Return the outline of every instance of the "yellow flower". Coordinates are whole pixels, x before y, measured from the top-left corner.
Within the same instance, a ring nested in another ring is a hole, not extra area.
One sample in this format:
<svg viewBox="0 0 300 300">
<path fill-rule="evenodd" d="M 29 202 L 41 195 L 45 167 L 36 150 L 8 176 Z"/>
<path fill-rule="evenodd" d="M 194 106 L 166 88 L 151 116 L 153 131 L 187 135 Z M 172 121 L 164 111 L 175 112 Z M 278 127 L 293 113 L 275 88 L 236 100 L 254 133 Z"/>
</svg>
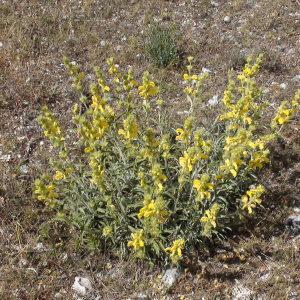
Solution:
<svg viewBox="0 0 300 300">
<path fill-rule="evenodd" d="M 194 58 L 193 56 L 188 56 L 187 59 L 190 64 Z"/>
<path fill-rule="evenodd" d="M 204 216 L 202 217 L 201 217 L 200 221 L 202 224 L 204 228 L 203 229 L 203 234 L 206 236 L 211 236 L 211 232 L 213 228 L 216 228 L 217 224 L 217 216 L 220 209 L 220 206 L 216 203 L 214 203 L 212 207 L 204 212 Z"/>
<path fill-rule="evenodd" d="M 46 137 L 50 140 L 54 147 L 59 147 L 63 146 L 63 143 L 65 139 L 62 134 L 60 126 L 54 116 L 49 110 L 47 106 L 42 107 L 42 113 L 43 114 L 38 117 L 38 121 L 42 128 L 43 128 L 45 137 Z"/>
<path fill-rule="evenodd" d="M 183 171 L 186 173 L 188 172 L 189 174 L 193 169 L 194 163 L 193 159 L 187 151 L 185 151 L 184 154 L 184 156 L 179 158 L 179 163 Z"/>
<path fill-rule="evenodd" d="M 263 150 L 265 151 L 260 151 L 256 152 L 253 154 L 251 159 L 249 163 L 249 167 L 255 170 L 256 169 L 261 169 L 265 164 L 269 162 L 269 157 L 268 159 L 269 151 L 270 150 Z"/>
<path fill-rule="evenodd" d="M 162 157 L 167 159 L 168 158 L 170 157 L 170 148 L 171 148 L 169 140 L 169 136 L 167 135 L 163 135 L 160 142 L 159 147 L 159 149 L 162 153 Z"/>
<path fill-rule="evenodd" d="M 144 218 L 150 218 L 152 217 L 156 218 L 159 222 L 163 222 L 165 221 L 168 214 L 167 210 L 165 210 L 164 205 L 162 198 L 158 198 L 156 201 L 152 200 L 147 204 L 145 204 L 145 206 L 141 208 L 139 214 L 138 212 L 138 217 L 139 219 Z"/>
<path fill-rule="evenodd" d="M 158 94 L 159 90 L 155 83 L 155 82 L 149 80 L 149 73 L 145 72 L 143 78 L 143 84 L 138 87 L 138 91 L 140 96 L 146 100 L 147 99 L 152 96 L 156 96 L 154 95 Z"/>
<path fill-rule="evenodd" d="M 184 93 L 188 95 L 192 95 L 194 92 L 193 88 L 191 87 L 187 87 L 184 89 Z"/>
<path fill-rule="evenodd" d="M 179 129 L 176 129 L 177 137 L 176 135 L 176 140 L 181 141 L 184 143 L 188 143 L 189 137 L 189 132 L 188 132 L 185 130 L 181 128 L 177 128 Z"/>
<path fill-rule="evenodd" d="M 194 134 L 194 142 L 196 147 L 201 148 L 207 153 L 209 153 L 211 149 L 211 141 L 209 140 L 204 140 L 202 136 L 202 131 L 200 130 L 196 130 Z"/>
<path fill-rule="evenodd" d="M 201 177 L 201 179 L 195 179 L 193 182 L 193 186 L 196 190 L 198 194 L 199 199 L 201 200 L 206 199 L 210 199 L 211 197 L 211 191 L 213 191 L 214 187 L 214 185 L 213 184 L 209 182 L 209 175 L 207 174 L 203 174 Z"/>
<path fill-rule="evenodd" d="M 105 84 L 102 88 L 103 92 L 109 92 L 110 91 L 110 87 L 106 85 Z"/>
<path fill-rule="evenodd" d="M 164 174 L 160 164 L 156 163 L 154 163 L 151 168 L 151 169 L 150 173 L 153 181 L 154 187 L 154 192 L 158 194 L 159 194 L 162 192 L 163 188 L 163 181 L 164 183 L 167 179 L 166 175 Z"/>
<path fill-rule="evenodd" d="M 105 237 L 110 237 L 112 234 L 112 227 L 110 226 L 106 226 L 103 228 L 102 235 Z"/>
<path fill-rule="evenodd" d="M 134 116 L 130 114 L 123 122 L 124 129 L 119 129 L 118 133 L 124 137 L 125 139 L 130 141 L 136 139 L 138 135 L 138 125 L 136 121 Z"/>
<path fill-rule="evenodd" d="M 299 104 L 297 100 L 297 95 L 296 93 L 295 99 L 293 99 L 291 103 L 286 102 L 288 101 L 283 101 L 278 110 L 276 114 L 276 115 L 272 121 L 272 126 L 274 127 L 278 125 L 282 125 L 288 122 L 292 117 L 297 110 L 299 106 Z"/>
<path fill-rule="evenodd" d="M 56 172 L 53 177 L 53 179 L 57 180 L 58 181 L 63 180 L 61 179 L 65 179 L 65 174 L 64 173 L 60 171 L 56 171 Z"/>
<path fill-rule="evenodd" d="M 58 197 L 58 193 L 56 191 L 56 186 L 54 183 L 46 184 L 40 179 L 36 179 L 34 183 L 35 186 L 34 191 L 35 196 L 36 194 L 37 199 L 44 202 L 48 205 L 52 207 L 54 207 L 57 201 L 56 201 Z"/>
<path fill-rule="evenodd" d="M 184 173 L 191 173 L 196 163 L 201 159 L 207 159 L 207 155 L 203 153 L 198 149 L 195 147 L 191 147 L 184 151 L 183 156 L 179 158 L 179 164 L 181 167 Z"/>
<path fill-rule="evenodd" d="M 139 172 L 138 173 L 138 177 L 140 180 L 140 185 L 143 189 L 144 188 L 147 186 L 145 177 L 145 173 L 141 171 Z"/>
<path fill-rule="evenodd" d="M 169 247 L 165 248 L 165 251 L 170 253 L 170 257 L 173 263 L 175 264 L 179 263 L 178 262 L 182 257 L 182 251 L 184 248 L 185 243 L 184 239 L 178 239 L 174 241 L 171 247 Z"/>
<path fill-rule="evenodd" d="M 261 204 L 261 196 L 265 191 L 264 187 L 262 185 L 258 185 L 260 186 L 254 187 L 246 192 L 246 194 L 242 196 L 242 209 L 247 210 L 249 214 L 252 214 L 253 212 L 253 208 L 254 208 L 259 204 Z"/>
<path fill-rule="evenodd" d="M 183 80 L 186 81 L 188 81 L 190 79 L 190 75 L 188 74 L 184 74 L 183 76 Z"/>
<path fill-rule="evenodd" d="M 136 251 L 142 248 L 144 248 L 145 245 L 144 240 L 144 234 L 143 229 L 141 229 L 131 234 L 132 239 L 127 243 L 128 247 L 131 247 Z"/>
</svg>

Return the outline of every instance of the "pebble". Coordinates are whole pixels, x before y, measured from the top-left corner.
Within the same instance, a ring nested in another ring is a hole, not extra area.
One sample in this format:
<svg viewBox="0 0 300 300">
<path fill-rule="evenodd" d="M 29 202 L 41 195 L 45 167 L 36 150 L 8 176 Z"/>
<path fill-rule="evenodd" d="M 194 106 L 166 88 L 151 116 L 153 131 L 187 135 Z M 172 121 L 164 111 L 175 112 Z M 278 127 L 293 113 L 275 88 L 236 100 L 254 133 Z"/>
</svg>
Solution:
<svg viewBox="0 0 300 300">
<path fill-rule="evenodd" d="M 280 86 L 281 89 L 285 90 L 287 86 L 287 84 L 285 83 L 281 83 Z"/>
<path fill-rule="evenodd" d="M 215 106 L 219 103 L 219 99 L 218 95 L 214 95 L 211 99 L 208 100 L 208 105 L 211 106 Z"/>
<path fill-rule="evenodd" d="M 294 77 L 293 77 L 292 81 L 300 81 L 300 74 L 298 75 L 297 75 Z"/>
<path fill-rule="evenodd" d="M 219 7 L 220 4 L 214 1 L 211 1 L 211 5 L 215 7 Z"/>
<path fill-rule="evenodd" d="M 72 289 L 79 295 L 85 296 L 86 294 L 92 290 L 92 286 L 90 281 L 89 279 L 84 277 L 76 276 L 74 280 L 74 282 L 72 286 Z"/>
<path fill-rule="evenodd" d="M 106 43 L 103 39 L 102 41 L 101 39 L 100 46 L 104 47 L 106 44 Z"/>
<path fill-rule="evenodd" d="M 300 214 L 296 214 L 288 217 L 286 221 L 286 225 L 289 231 L 292 233 L 297 235 L 300 234 Z"/>
<path fill-rule="evenodd" d="M 43 243 L 39 242 L 39 244 L 38 242 L 34 248 L 34 250 L 38 252 L 42 252 L 46 250 L 45 245 L 44 247 Z"/>
<path fill-rule="evenodd" d="M 211 73 L 212 72 L 209 68 L 203 67 L 202 69 L 202 73 Z"/>
<path fill-rule="evenodd" d="M 176 268 L 171 268 L 166 270 L 161 280 L 164 286 L 167 286 L 165 287 L 169 288 L 174 285 L 176 281 L 179 276 L 180 273 L 178 269 Z"/>
<path fill-rule="evenodd" d="M 241 300 L 250 299 L 251 297 L 252 291 L 246 287 L 241 284 L 237 283 L 233 288 L 232 293 L 232 298 L 230 299 L 237 300 Z"/>
<path fill-rule="evenodd" d="M 229 23 L 231 20 L 232 19 L 228 16 L 225 16 L 223 20 L 224 20 L 225 23 Z"/>
<path fill-rule="evenodd" d="M 9 154 L 5 155 L 1 155 L 0 157 L 0 160 L 7 162 L 9 162 L 11 159 L 11 155 Z"/>
<path fill-rule="evenodd" d="M 28 166 L 26 165 L 21 165 L 20 168 L 20 172 L 24 174 L 27 174 L 29 170 Z"/>
</svg>

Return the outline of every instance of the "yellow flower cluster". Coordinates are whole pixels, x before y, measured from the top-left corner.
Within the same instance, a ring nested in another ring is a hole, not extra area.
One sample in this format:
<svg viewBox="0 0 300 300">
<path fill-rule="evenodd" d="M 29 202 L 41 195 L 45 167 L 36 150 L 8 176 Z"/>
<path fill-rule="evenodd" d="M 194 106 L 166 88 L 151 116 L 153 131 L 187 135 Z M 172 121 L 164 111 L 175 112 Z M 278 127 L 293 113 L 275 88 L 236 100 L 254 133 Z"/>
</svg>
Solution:
<svg viewBox="0 0 300 300">
<path fill-rule="evenodd" d="M 283 101 L 277 111 L 276 115 L 272 121 L 272 127 L 275 127 L 279 125 L 282 125 L 288 122 L 296 112 L 299 108 L 300 93 L 300 89 L 296 94 L 294 98 L 291 102 L 285 101 Z"/>
<path fill-rule="evenodd" d="M 34 183 L 34 194 L 37 198 L 39 200 L 44 202 L 51 207 L 54 207 L 56 204 L 58 196 L 58 194 L 56 190 L 56 186 L 54 183 L 46 184 L 40 179 L 36 179 Z"/>
<path fill-rule="evenodd" d="M 154 189 L 160 191 L 164 190 L 163 189 L 163 185 L 162 185 L 167 179 L 166 175 L 164 174 L 162 169 L 159 163 L 154 163 L 151 168 L 150 172 L 152 179 L 152 180 L 154 184 Z"/>
<path fill-rule="evenodd" d="M 211 208 L 207 210 L 204 212 L 204 216 L 201 217 L 200 222 L 202 223 L 203 227 L 203 235 L 207 236 L 207 237 L 211 236 L 212 229 L 217 227 L 217 218 L 220 208 L 219 204 L 215 203 L 214 203 Z"/>
<path fill-rule="evenodd" d="M 108 226 L 104 226 L 102 231 L 102 235 L 105 237 L 110 237 L 112 235 L 113 231 L 112 227 L 107 225 Z"/>
<path fill-rule="evenodd" d="M 109 74 L 114 76 L 118 78 L 120 76 L 116 76 L 119 72 L 118 66 L 114 63 L 114 59 L 115 58 L 111 57 L 107 59 L 108 71 Z"/>
<path fill-rule="evenodd" d="M 83 81 L 85 77 L 85 75 L 84 73 L 80 71 L 80 69 L 75 63 L 71 62 L 70 61 L 67 57 L 64 57 L 64 64 L 69 72 L 70 76 L 72 77 L 73 81 L 72 87 L 78 91 L 82 93 L 83 91 Z"/>
<path fill-rule="evenodd" d="M 143 159 L 148 160 L 150 164 L 151 163 L 155 162 L 158 158 L 159 154 L 159 149 L 160 141 L 156 138 L 155 133 L 155 131 L 151 128 L 147 128 L 142 138 L 144 145 L 140 150 L 140 158 Z"/>
<path fill-rule="evenodd" d="M 76 106 L 73 111 L 74 115 L 73 119 L 75 123 L 78 127 L 78 133 L 86 147 L 88 147 L 87 152 L 91 152 L 91 150 L 95 148 L 96 144 L 101 140 L 108 129 L 110 124 L 114 117 L 114 111 L 111 106 L 107 104 L 106 98 L 100 95 L 100 89 L 99 85 L 92 84 L 90 88 L 92 96 L 92 102 L 89 108 L 85 111 L 84 115 L 79 113 Z"/>
<path fill-rule="evenodd" d="M 104 183 L 105 170 L 104 166 L 101 161 L 101 154 L 98 150 L 97 152 L 95 151 L 96 152 L 91 152 L 89 156 L 89 164 L 91 171 L 92 175 L 91 182 L 97 186 L 101 190 L 103 190 L 105 186 Z"/>
<path fill-rule="evenodd" d="M 134 140 L 138 137 L 138 133 L 139 131 L 137 122 L 134 116 L 135 115 L 129 114 L 125 120 L 123 122 L 123 129 L 119 129 L 118 133 L 123 136 L 125 140 L 129 141 L 129 142 Z"/>
<path fill-rule="evenodd" d="M 253 210 L 257 205 L 261 204 L 261 198 L 260 198 L 265 191 L 264 187 L 261 185 L 259 185 L 259 186 L 251 188 L 251 189 L 247 191 L 245 195 L 242 196 L 242 209 L 247 210 L 249 214 L 253 214 Z"/>
<path fill-rule="evenodd" d="M 237 176 L 239 168 L 247 157 L 248 155 L 247 149 L 249 140 L 252 136 L 252 129 L 247 130 L 242 127 L 238 127 L 240 128 L 232 135 L 226 137 L 223 155 L 224 163 L 220 167 L 220 172 L 225 175 L 231 174 L 234 178 Z"/>
<path fill-rule="evenodd" d="M 61 171 L 56 171 L 56 172 L 53 177 L 53 179 L 58 181 L 62 180 L 66 178 L 66 175 Z"/>
<path fill-rule="evenodd" d="M 137 251 L 144 248 L 145 245 L 144 240 L 144 233 L 143 229 L 141 229 L 131 234 L 132 239 L 127 243 L 128 247 L 132 247 L 135 251 Z"/>
<path fill-rule="evenodd" d="M 176 129 L 177 137 L 176 135 L 176 140 L 181 142 L 186 145 L 189 144 L 192 133 L 194 118 L 191 116 L 190 116 L 184 121 L 184 125 L 183 128 L 178 128 Z"/>
<path fill-rule="evenodd" d="M 169 214 L 167 210 L 165 208 L 165 204 L 162 198 L 163 197 L 159 197 L 155 200 L 151 200 L 150 202 L 146 201 L 144 207 L 141 208 L 138 214 L 138 218 L 140 219 L 143 218 L 147 219 L 148 218 L 155 218 L 159 223 L 163 223 L 166 219 Z"/>
<path fill-rule="evenodd" d="M 251 79 L 258 71 L 260 67 L 263 57 L 259 56 L 252 65 L 250 59 L 240 75 L 238 75 L 238 79 L 239 79 L 243 88 L 243 93 L 241 97 L 234 103 L 235 98 L 234 94 L 235 86 L 234 82 L 231 79 L 228 86 L 224 93 L 223 102 L 227 111 L 220 115 L 220 120 L 229 120 L 238 124 L 250 125 L 253 122 L 252 117 L 253 113 L 259 110 L 259 106 L 256 104 L 255 100 L 260 95 L 259 91 L 256 87 L 255 83 L 253 79 Z"/>
<path fill-rule="evenodd" d="M 42 114 L 38 117 L 38 121 L 41 126 L 43 129 L 45 137 L 47 137 L 55 147 L 60 147 L 64 146 L 64 141 L 65 139 L 61 131 L 61 128 L 53 114 L 50 112 L 47 106 L 43 106 L 45 107 L 42 107 Z"/>
<path fill-rule="evenodd" d="M 165 248 L 165 251 L 170 253 L 170 257 L 171 261 L 175 264 L 179 263 L 178 262 L 182 257 L 182 250 L 184 249 L 185 243 L 184 239 L 178 239 L 174 241 L 171 247 L 169 247 Z"/>
<path fill-rule="evenodd" d="M 166 159 L 170 158 L 171 155 L 170 154 L 171 147 L 170 143 L 170 139 L 168 134 L 164 134 L 166 135 L 163 135 L 160 141 L 159 146 L 159 150 L 162 154 L 162 157 Z"/>
<path fill-rule="evenodd" d="M 180 171 L 179 182 L 182 184 L 185 180 L 185 176 L 191 173 L 197 163 L 201 160 L 209 159 L 207 158 L 211 150 L 211 141 L 207 140 L 204 140 L 202 130 L 197 130 L 193 133 L 193 122 L 194 118 L 190 116 L 185 120 L 184 124 L 183 129 L 179 128 L 175 131 L 178 133 L 176 140 L 182 142 L 185 147 L 183 154 L 179 159 Z"/>
<path fill-rule="evenodd" d="M 203 174 L 200 179 L 195 179 L 193 182 L 193 187 L 196 189 L 197 193 L 197 198 L 200 200 L 206 199 L 210 199 L 211 197 L 211 192 L 213 191 L 214 187 L 214 185 L 210 182 L 208 174 Z"/>
<path fill-rule="evenodd" d="M 193 169 L 196 163 L 201 159 L 207 159 L 208 155 L 204 153 L 200 151 L 199 151 L 198 147 L 194 146 L 195 147 L 189 147 L 185 152 L 184 150 L 183 156 L 179 158 L 179 164 L 181 167 L 182 172 L 186 174 L 192 172 Z"/>
<path fill-rule="evenodd" d="M 183 75 L 183 79 L 184 81 L 187 85 L 188 86 L 184 88 L 184 92 L 186 95 L 195 97 L 199 96 L 204 80 L 207 78 L 208 74 L 207 72 L 203 72 L 205 73 L 199 75 L 195 74 L 192 74 L 191 71 L 193 67 L 192 63 L 193 59 L 193 57 L 189 56 L 188 59 L 189 65 L 188 63 L 187 69 L 188 73 L 186 73 Z"/>
<path fill-rule="evenodd" d="M 124 76 L 123 79 L 123 89 L 128 93 L 134 89 L 134 88 L 138 86 L 138 82 L 134 79 L 133 75 L 132 70 L 130 67 L 128 71 Z"/>
<path fill-rule="evenodd" d="M 149 73 L 147 72 L 145 72 L 143 76 L 143 84 L 138 87 L 139 95 L 146 100 L 149 98 L 158 94 L 159 90 L 155 83 L 156 82 L 151 81 L 149 77 Z"/>
</svg>

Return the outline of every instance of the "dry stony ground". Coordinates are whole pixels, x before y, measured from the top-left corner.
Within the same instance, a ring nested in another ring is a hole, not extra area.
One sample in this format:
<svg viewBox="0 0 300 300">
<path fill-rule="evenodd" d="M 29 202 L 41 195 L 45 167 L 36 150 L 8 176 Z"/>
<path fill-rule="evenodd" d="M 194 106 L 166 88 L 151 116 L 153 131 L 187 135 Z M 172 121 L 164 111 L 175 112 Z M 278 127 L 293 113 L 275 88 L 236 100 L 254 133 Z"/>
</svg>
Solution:
<svg viewBox="0 0 300 300">
<path fill-rule="evenodd" d="M 71 289 L 75 276 L 89 277 L 94 290 L 84 297 L 88 299 L 184 299 L 300 299 L 300 279 L 299 238 L 290 234 L 285 228 L 284 220 L 299 203 L 300 145 L 299 122 L 294 121 L 284 133 L 281 141 L 273 146 L 273 165 L 261 175 L 270 189 L 265 206 L 255 220 L 235 232 L 225 242 L 215 245 L 204 254 L 184 266 L 176 285 L 168 290 L 160 289 L 161 268 L 152 268 L 127 261 L 114 261 L 100 254 L 87 252 L 72 242 L 72 232 L 54 225 L 46 227 L 51 217 L 44 207 L 31 199 L 31 183 L 37 171 L 47 159 L 47 150 L 35 119 L 42 103 L 48 103 L 63 121 L 75 99 L 62 63 L 62 56 L 67 55 L 82 66 L 87 73 L 91 72 L 91 65 L 102 65 L 107 57 L 113 55 L 120 65 L 133 67 L 138 76 L 147 68 L 161 84 L 164 96 L 175 115 L 185 107 L 178 86 L 183 70 L 182 65 L 159 69 L 150 64 L 144 53 L 145 32 L 150 22 L 175 24 L 179 33 L 178 46 L 184 58 L 188 54 L 195 56 L 197 68 L 205 67 L 211 70 L 211 78 L 206 85 L 206 97 L 220 96 L 226 83 L 226 75 L 229 68 L 240 69 L 246 55 L 253 53 L 264 53 L 266 59 L 259 79 L 270 102 L 276 106 L 276 101 L 294 94 L 300 82 L 299 56 L 300 44 L 300 0 L 213 0 L 173 0 L 167 1 L 105 0 L 0 0 L 0 87 L 0 172 L 1 176 L 0 197 L 0 299 L 80 299 Z M 51 238 L 47 238 L 47 228 L 51 228 Z"/>
</svg>

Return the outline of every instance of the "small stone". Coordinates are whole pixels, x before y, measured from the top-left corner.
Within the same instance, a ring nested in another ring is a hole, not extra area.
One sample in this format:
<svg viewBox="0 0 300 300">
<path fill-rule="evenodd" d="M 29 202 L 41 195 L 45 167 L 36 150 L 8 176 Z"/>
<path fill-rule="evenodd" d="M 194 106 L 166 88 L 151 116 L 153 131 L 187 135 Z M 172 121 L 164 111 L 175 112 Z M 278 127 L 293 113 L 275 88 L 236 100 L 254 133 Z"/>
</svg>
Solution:
<svg viewBox="0 0 300 300">
<path fill-rule="evenodd" d="M 214 1 L 211 1 L 211 5 L 215 7 L 218 7 L 220 4 Z"/>
<path fill-rule="evenodd" d="M 211 73 L 211 70 L 209 68 L 203 67 L 202 69 L 202 73 Z"/>
<path fill-rule="evenodd" d="M 116 45 L 116 50 L 119 51 L 123 50 L 122 49 L 122 48 L 119 44 L 117 47 Z"/>
<path fill-rule="evenodd" d="M 76 276 L 74 280 L 74 282 L 72 286 L 72 289 L 79 295 L 85 296 L 86 294 L 92 290 L 92 286 L 90 281 L 89 279 L 84 277 Z"/>
<path fill-rule="evenodd" d="M 215 106 L 219 103 L 219 99 L 218 95 L 214 95 L 211 99 L 208 100 L 208 105 L 211 106 Z"/>
<path fill-rule="evenodd" d="M 294 77 L 293 77 L 292 81 L 300 81 L 300 74 L 298 75 L 297 75 Z"/>
<path fill-rule="evenodd" d="M 127 300 L 131 299 L 140 300 L 146 300 L 150 299 L 146 294 L 139 292 L 141 293 L 139 293 L 132 295 L 132 298 L 128 298 Z"/>
<path fill-rule="evenodd" d="M 0 161 L 1 160 L 5 162 L 9 162 L 11 159 L 11 155 L 9 154 L 5 155 L 1 155 L 0 157 Z"/>
<path fill-rule="evenodd" d="M 107 44 L 106 43 L 103 39 L 100 43 L 100 46 L 103 47 Z"/>
<path fill-rule="evenodd" d="M 280 86 L 281 89 L 285 90 L 287 86 L 287 84 L 285 83 L 281 83 Z"/>
<path fill-rule="evenodd" d="M 286 223 L 287 229 L 292 233 L 296 235 L 300 234 L 300 214 L 296 214 L 298 215 L 292 215 L 287 218 Z"/>
<path fill-rule="evenodd" d="M 189 111 L 185 110 L 186 111 L 178 111 L 177 113 L 178 115 L 182 115 L 189 114 Z"/>
<path fill-rule="evenodd" d="M 43 243 L 39 242 L 39 244 L 38 242 L 34 248 L 34 250 L 38 252 L 42 252 L 46 250 L 45 245 L 44 247 Z"/>
<path fill-rule="evenodd" d="M 169 288 L 174 285 L 176 281 L 179 276 L 180 273 L 178 269 L 176 268 L 171 268 L 166 270 L 161 280 L 164 285 Z"/>
<path fill-rule="evenodd" d="M 3 46 L 3 43 L 1 41 L 0 43 L 0 48 L 4 47 Z"/>
<path fill-rule="evenodd" d="M 252 294 L 252 291 L 246 287 L 240 284 L 236 284 L 233 288 L 232 293 L 232 299 L 235 300 L 241 300 L 250 299 Z"/>
<path fill-rule="evenodd" d="M 57 292 L 54 296 L 55 299 L 63 299 L 63 295 L 62 294 L 58 292 L 58 294 Z"/>
<path fill-rule="evenodd" d="M 19 266 L 22 267 L 26 267 L 28 265 L 28 261 L 26 259 L 22 258 L 21 258 L 19 262 Z"/>
<path fill-rule="evenodd" d="M 20 172 L 24 174 L 27 174 L 29 170 L 28 166 L 26 165 L 21 165 L 20 168 Z"/>
<path fill-rule="evenodd" d="M 229 23 L 231 20 L 230 16 L 225 16 L 223 20 L 224 20 L 225 23 Z"/>
<path fill-rule="evenodd" d="M 295 207 L 294 209 L 293 207 L 293 210 L 295 214 L 299 214 L 300 216 L 300 208 L 299 207 Z"/>
</svg>

